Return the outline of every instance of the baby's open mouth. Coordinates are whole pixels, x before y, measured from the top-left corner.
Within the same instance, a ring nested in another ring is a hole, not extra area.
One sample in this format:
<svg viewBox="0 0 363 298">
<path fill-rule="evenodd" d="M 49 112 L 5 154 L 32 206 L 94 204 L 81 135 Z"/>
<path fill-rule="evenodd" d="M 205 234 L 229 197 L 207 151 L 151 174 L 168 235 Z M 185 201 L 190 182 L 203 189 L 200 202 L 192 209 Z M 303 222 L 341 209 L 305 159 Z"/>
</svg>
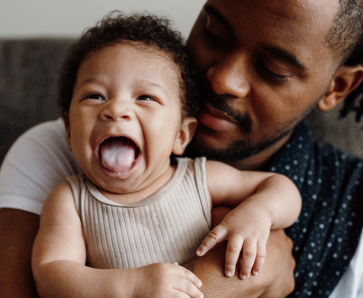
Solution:
<svg viewBox="0 0 363 298">
<path fill-rule="evenodd" d="M 115 173 L 118 173 L 126 171 L 132 167 L 139 156 L 140 150 L 133 141 L 126 137 L 112 137 L 103 141 L 100 146 L 99 152 L 101 160 L 102 165 L 108 170 Z"/>
</svg>

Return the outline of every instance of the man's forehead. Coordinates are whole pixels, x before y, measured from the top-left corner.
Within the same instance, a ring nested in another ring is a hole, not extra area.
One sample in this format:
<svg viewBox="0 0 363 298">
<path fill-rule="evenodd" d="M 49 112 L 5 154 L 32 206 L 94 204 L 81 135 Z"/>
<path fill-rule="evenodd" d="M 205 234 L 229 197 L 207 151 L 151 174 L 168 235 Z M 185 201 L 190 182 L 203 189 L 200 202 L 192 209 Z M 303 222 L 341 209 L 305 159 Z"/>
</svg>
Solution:
<svg viewBox="0 0 363 298">
<path fill-rule="evenodd" d="M 220 8 L 228 8 L 228 11 L 233 13 L 234 17 L 238 17 L 241 13 L 254 17 L 260 21 L 273 19 L 282 21 L 285 20 L 296 20 L 304 24 L 316 25 L 314 23 L 320 24 L 324 23 L 330 26 L 332 21 L 338 10 L 339 6 L 339 0 L 252 0 L 254 1 L 246 0 L 209 0 L 208 3 L 219 3 Z"/>
<path fill-rule="evenodd" d="M 276 46 L 293 52 L 299 57 L 304 60 L 309 60 L 314 63 L 313 60 L 321 61 L 321 58 L 327 54 L 326 37 L 333 23 L 334 18 L 338 11 L 339 5 L 338 0 L 256 0 L 252 1 L 248 0 L 208 0 L 207 5 L 215 9 L 216 13 L 220 15 L 233 31 L 237 44 L 240 40 L 246 47 L 253 40 L 261 44 L 259 46 Z"/>
</svg>

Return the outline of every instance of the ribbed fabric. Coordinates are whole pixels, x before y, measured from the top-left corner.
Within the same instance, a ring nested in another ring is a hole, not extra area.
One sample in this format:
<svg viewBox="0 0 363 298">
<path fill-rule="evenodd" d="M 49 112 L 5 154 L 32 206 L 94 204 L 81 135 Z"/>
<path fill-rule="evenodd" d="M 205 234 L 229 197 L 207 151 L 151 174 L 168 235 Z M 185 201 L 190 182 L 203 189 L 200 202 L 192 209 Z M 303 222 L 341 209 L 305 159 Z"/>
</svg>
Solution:
<svg viewBox="0 0 363 298">
<path fill-rule="evenodd" d="M 169 182 L 154 194 L 146 199 L 132 204 L 118 204 L 104 197 L 93 183 L 83 174 L 68 178 L 74 197 L 77 211 L 81 219 L 87 250 L 87 263 L 93 268 L 135 268 L 158 262 L 177 263 L 182 264 L 195 256 L 196 249 L 209 232 L 211 221 L 211 209 L 206 182 L 205 165 L 205 157 L 194 160 L 180 158 L 175 173 Z"/>
</svg>

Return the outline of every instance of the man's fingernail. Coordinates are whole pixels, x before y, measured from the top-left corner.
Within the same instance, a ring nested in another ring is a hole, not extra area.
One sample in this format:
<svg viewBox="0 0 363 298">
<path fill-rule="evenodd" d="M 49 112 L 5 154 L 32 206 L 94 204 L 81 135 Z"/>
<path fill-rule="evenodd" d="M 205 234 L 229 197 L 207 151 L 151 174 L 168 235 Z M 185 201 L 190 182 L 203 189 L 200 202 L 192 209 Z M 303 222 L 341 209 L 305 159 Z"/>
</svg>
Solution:
<svg viewBox="0 0 363 298">
<path fill-rule="evenodd" d="M 202 286 L 202 282 L 200 281 L 199 280 L 198 287 L 201 287 Z M 202 293 L 202 295 L 203 295 L 203 294 Z"/>
<path fill-rule="evenodd" d="M 244 280 L 248 277 L 246 275 L 242 275 L 241 278 L 243 280 Z"/>
<path fill-rule="evenodd" d="M 257 271 L 253 271 L 253 275 L 258 275 L 260 273 Z"/>
<path fill-rule="evenodd" d="M 200 296 L 200 298 L 204 298 L 203 292 Z"/>
<path fill-rule="evenodd" d="M 232 272 L 231 271 L 227 271 L 226 274 L 226 276 L 231 277 L 232 276 Z"/>
</svg>

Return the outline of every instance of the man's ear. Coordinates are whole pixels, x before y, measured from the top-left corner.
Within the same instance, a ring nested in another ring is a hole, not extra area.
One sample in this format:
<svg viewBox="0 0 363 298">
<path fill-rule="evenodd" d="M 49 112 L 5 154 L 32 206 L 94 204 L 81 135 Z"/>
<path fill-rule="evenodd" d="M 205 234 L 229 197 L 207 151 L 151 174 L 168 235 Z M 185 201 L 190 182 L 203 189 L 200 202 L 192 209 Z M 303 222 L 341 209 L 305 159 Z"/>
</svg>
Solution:
<svg viewBox="0 0 363 298">
<path fill-rule="evenodd" d="M 359 86 L 363 79 L 363 66 L 358 65 L 356 66 L 342 66 L 338 69 L 330 83 L 330 84 L 323 98 L 319 100 L 318 105 L 318 109 L 321 111 L 328 111 L 332 109 L 341 102 L 355 89 Z"/>
<path fill-rule="evenodd" d="M 198 123 L 196 119 L 192 117 L 186 117 L 183 121 L 181 125 L 181 127 L 174 144 L 172 152 L 176 155 L 182 155 L 187 145 L 188 145 L 192 138 L 196 129 Z"/>
</svg>

